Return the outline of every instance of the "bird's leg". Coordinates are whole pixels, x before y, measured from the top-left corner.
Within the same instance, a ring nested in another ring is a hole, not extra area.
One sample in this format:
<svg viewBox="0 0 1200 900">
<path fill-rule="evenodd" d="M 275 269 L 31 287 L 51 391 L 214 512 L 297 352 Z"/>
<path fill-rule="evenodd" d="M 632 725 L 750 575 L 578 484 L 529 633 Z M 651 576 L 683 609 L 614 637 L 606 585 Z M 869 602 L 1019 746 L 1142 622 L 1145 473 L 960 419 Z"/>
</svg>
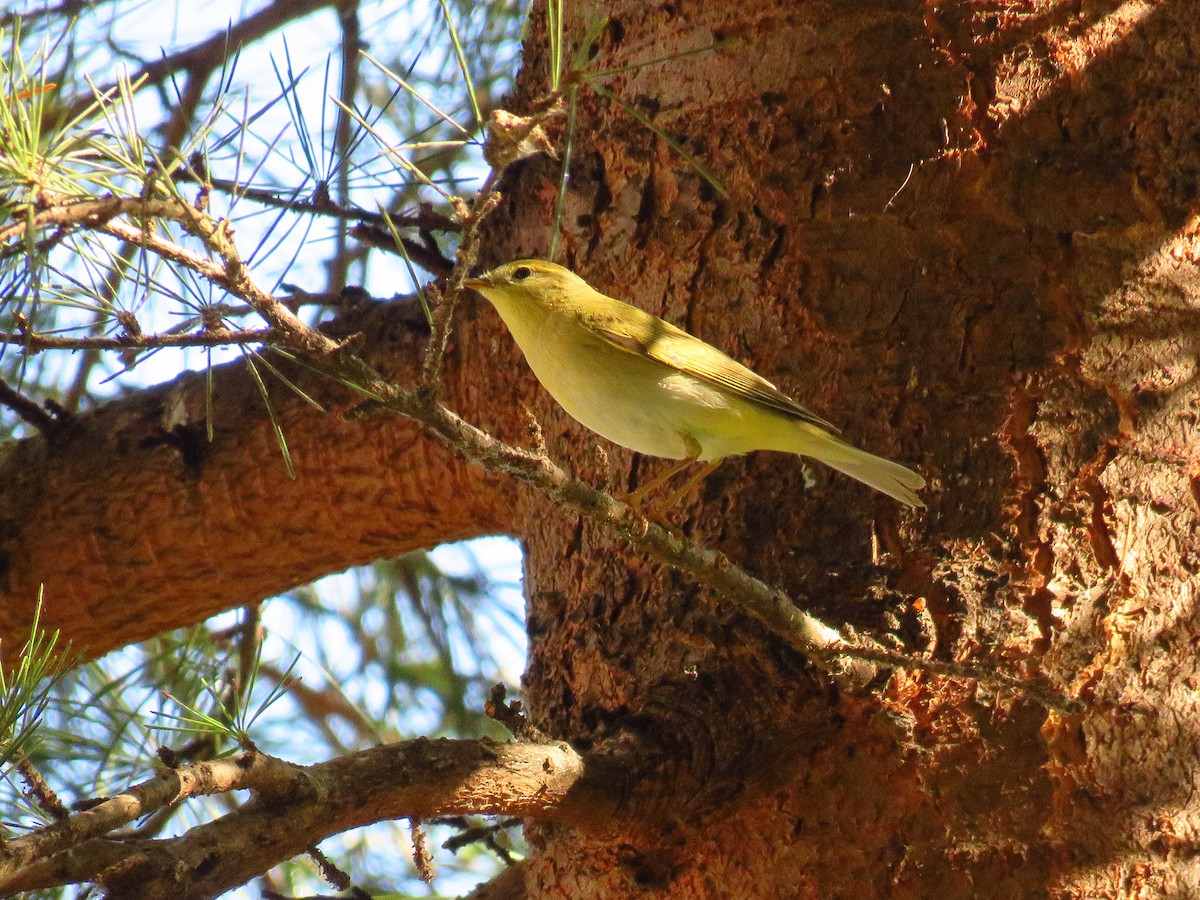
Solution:
<svg viewBox="0 0 1200 900">
<path fill-rule="evenodd" d="M 702 452 L 702 447 L 691 435 L 682 433 L 680 435 L 687 451 L 687 456 L 646 484 L 638 488 L 629 498 L 627 502 L 641 513 L 641 503 L 649 493 L 672 478 L 687 467 L 697 461 Z M 721 460 L 707 461 L 699 472 L 687 480 L 683 487 L 669 496 L 667 500 L 655 506 L 649 513 L 649 518 L 671 529 L 665 515 L 678 504 L 690 491 L 719 466 Z"/>
<path fill-rule="evenodd" d="M 642 508 L 642 502 L 646 496 L 660 486 L 668 481 L 695 461 L 695 457 L 689 457 L 681 460 L 658 475 L 645 484 L 640 486 L 626 498 L 626 502 L 632 507 L 640 512 Z"/>
<path fill-rule="evenodd" d="M 688 433 L 678 432 L 687 455 L 675 465 L 661 473 L 646 484 L 640 487 L 629 496 L 627 503 L 640 513 L 642 502 L 647 495 L 661 485 L 665 483 L 698 459 L 702 451 L 702 447 L 697 440 Z"/>
<path fill-rule="evenodd" d="M 694 488 L 719 467 L 721 460 L 713 460 L 705 463 L 698 473 L 692 476 L 682 487 L 655 510 L 655 515 L 660 518 L 664 517 L 667 512 L 672 509 Z"/>
</svg>

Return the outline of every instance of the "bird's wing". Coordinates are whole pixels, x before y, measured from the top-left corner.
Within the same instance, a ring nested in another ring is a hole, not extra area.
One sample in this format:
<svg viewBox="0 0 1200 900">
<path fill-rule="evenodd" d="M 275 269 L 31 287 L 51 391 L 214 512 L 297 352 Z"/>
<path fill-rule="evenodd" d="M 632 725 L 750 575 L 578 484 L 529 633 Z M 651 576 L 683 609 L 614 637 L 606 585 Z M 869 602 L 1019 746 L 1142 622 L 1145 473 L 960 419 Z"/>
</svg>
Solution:
<svg viewBox="0 0 1200 900">
<path fill-rule="evenodd" d="M 659 318 L 627 304 L 620 304 L 635 312 L 631 314 L 623 309 L 620 317 L 608 310 L 592 308 L 583 314 L 584 323 L 610 344 L 696 378 L 740 397 L 752 400 L 777 411 L 835 432 L 840 431 L 835 426 L 808 410 L 756 373 L 705 342 Z"/>
</svg>

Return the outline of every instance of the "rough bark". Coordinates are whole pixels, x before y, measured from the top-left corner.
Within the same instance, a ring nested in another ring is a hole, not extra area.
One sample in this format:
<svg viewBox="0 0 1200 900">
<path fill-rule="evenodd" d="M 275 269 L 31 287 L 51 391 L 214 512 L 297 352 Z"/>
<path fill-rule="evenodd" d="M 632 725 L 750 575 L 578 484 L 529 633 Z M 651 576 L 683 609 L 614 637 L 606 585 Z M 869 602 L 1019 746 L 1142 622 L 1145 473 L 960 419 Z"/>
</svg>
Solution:
<svg viewBox="0 0 1200 900">
<path fill-rule="evenodd" d="M 290 479 L 266 405 L 246 365 L 232 364 L 214 369 L 212 396 L 213 439 L 207 439 L 205 375 L 189 375 L 73 419 L 57 432 L 13 445 L 0 463 L 0 647 L 18 649 L 25 638 L 40 589 L 44 595 L 45 627 L 60 629 L 72 652 L 91 658 L 119 646 L 276 594 L 329 573 L 437 543 L 509 531 L 512 485 L 469 465 L 411 422 L 375 412 L 356 395 L 302 369 L 288 374 L 327 411 L 322 413 L 267 374 L 271 400 L 297 474 Z M 360 353 L 402 384 L 414 382 L 427 336 L 419 308 L 396 304 L 363 309 L 342 319 L 334 331 L 337 336 L 362 335 Z M 458 364 L 446 382 L 448 404 L 478 406 L 481 390 Z"/>
<path fill-rule="evenodd" d="M 550 734 L 601 746 L 655 733 L 676 751 L 669 783 L 676 827 L 587 841 L 557 828 L 539 829 L 526 885 L 567 896 L 625 896 L 638 885 L 666 896 L 1017 896 L 1195 892 L 1197 722 L 1193 703 L 1197 514 L 1193 337 L 1198 290 L 1196 259 L 1198 5 L 1194 3 L 1001 5 L 612 3 L 573 8 L 572 35 L 607 14 L 598 63 L 609 68 L 731 39 L 724 50 L 637 70 L 605 82 L 718 174 L 730 197 L 718 197 L 673 151 L 617 106 L 583 89 L 564 238 L 567 260 L 603 290 L 627 297 L 745 358 L 871 449 L 917 465 L 931 477 L 927 513 L 910 517 L 846 479 L 816 471 L 811 492 L 797 460 L 765 456 L 727 464 L 687 508 L 687 529 L 771 581 L 818 598 L 826 618 L 883 631 L 953 658 L 990 659 L 1049 675 L 1094 705 L 1080 718 L 1049 716 L 1020 697 L 982 695 L 964 686 L 897 676 L 883 703 L 829 702 L 785 652 L 675 577 L 625 558 L 586 525 L 572 530 L 523 509 L 516 529 L 527 538 L 532 658 L 525 683 L 531 710 Z M 597 464 L 594 444 L 544 401 L 536 412 L 577 471 L 633 488 L 648 466 L 620 452 Z M 531 163 L 511 190 L 514 240 L 492 248 L 498 258 L 542 249 L 529 225 L 552 186 L 553 168 Z"/>
<path fill-rule="evenodd" d="M 531 658 L 524 685 L 529 713 L 545 732 L 595 754 L 650 747 L 662 764 L 615 829 L 585 836 L 564 826 L 537 825 L 523 878 L 529 894 L 568 896 L 1184 896 L 1200 892 L 1196 662 L 1200 471 L 1195 458 L 1200 150 L 1200 5 L 1192 0 L 1155 4 L 645 3 L 568 4 L 568 33 L 577 39 L 605 15 L 597 62 L 606 69 L 728 40 L 722 49 L 635 70 L 604 81 L 718 175 L 727 198 L 621 107 L 584 86 L 562 240 L 565 260 L 601 289 L 634 301 L 734 353 L 872 450 L 921 468 L 931 479 L 926 512 L 911 515 L 849 480 L 779 455 L 727 462 L 679 512 L 686 530 L 768 581 L 817 599 L 821 615 L 950 658 L 998 661 L 1021 672 L 1043 671 L 1089 703 L 1080 717 L 1049 715 L 1026 699 L 939 679 L 897 674 L 878 696 L 839 696 L 783 644 L 673 573 L 649 566 L 588 524 L 549 511 L 545 499 L 483 479 L 401 424 L 298 412 L 284 422 L 294 447 L 304 447 L 299 484 L 290 488 L 251 394 L 217 423 L 258 415 L 253 427 L 223 433 L 196 473 L 175 444 L 85 443 L 102 463 L 77 470 L 66 453 L 32 467 L 21 447 L 4 461 L 2 539 L 13 596 L 4 606 L 6 629 L 23 627 L 32 587 L 58 578 L 65 559 L 107 565 L 69 592 L 73 610 L 118 631 L 106 638 L 79 632 L 91 648 L 145 635 L 130 623 L 188 591 L 195 617 L 404 545 L 502 528 L 525 539 Z M 536 386 L 494 315 L 465 308 L 449 369 L 453 407 L 518 442 L 530 407 L 554 456 L 583 478 L 630 490 L 658 469 L 581 431 Z M 557 175 L 554 163 L 533 158 L 510 171 L 486 247 L 492 261 L 545 252 Z M 536 15 L 512 109 L 517 113 L 545 85 L 542 22 Z M 17 471 L 53 490 L 44 505 L 13 506 Z M 138 521 L 114 512 L 119 497 L 160 510 Z M 165 527 L 193 535 L 167 554 L 154 542 Z M 121 484 L 149 467 L 159 474 L 131 495 Z M 141 420 L 161 423 L 162 399 Z"/>
<path fill-rule="evenodd" d="M 606 820 L 620 803 L 621 773 L 602 760 L 587 761 L 565 744 L 420 739 L 367 749 L 306 768 L 252 750 L 223 760 L 165 769 L 144 782 L 34 834 L 0 845 L 0 890 L 7 896 L 65 883 L 97 881 L 108 897 L 142 899 L 219 897 L 289 857 L 305 853 L 329 836 L 385 818 L 429 819 L 439 816 L 485 812 L 528 814 L 585 827 Z M 178 801 L 237 790 L 251 791 L 252 798 L 227 815 L 191 828 L 181 837 L 159 838 L 126 833 L 120 841 L 111 839 L 112 832 Z"/>
</svg>

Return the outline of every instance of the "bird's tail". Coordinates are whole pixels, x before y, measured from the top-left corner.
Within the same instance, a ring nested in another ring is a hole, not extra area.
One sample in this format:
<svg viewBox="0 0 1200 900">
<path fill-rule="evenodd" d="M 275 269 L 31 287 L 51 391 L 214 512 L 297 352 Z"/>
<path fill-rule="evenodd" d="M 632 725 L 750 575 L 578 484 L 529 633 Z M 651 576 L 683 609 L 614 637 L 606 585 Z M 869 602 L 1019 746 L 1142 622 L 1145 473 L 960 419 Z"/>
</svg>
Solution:
<svg viewBox="0 0 1200 900">
<path fill-rule="evenodd" d="M 791 452 L 809 456 L 911 507 L 925 507 L 915 491 L 926 485 L 924 477 L 904 466 L 864 451 L 809 423 L 796 423 L 795 427 L 800 432 L 799 439 L 792 442 Z"/>
</svg>

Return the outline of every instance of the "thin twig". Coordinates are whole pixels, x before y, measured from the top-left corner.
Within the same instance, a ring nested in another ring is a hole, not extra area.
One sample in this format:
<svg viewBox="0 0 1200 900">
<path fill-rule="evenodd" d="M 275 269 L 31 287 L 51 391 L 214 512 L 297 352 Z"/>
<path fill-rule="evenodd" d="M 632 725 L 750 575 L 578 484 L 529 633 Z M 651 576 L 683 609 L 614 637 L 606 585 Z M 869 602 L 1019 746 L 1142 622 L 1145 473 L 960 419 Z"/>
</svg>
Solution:
<svg viewBox="0 0 1200 900">
<path fill-rule="evenodd" d="M 432 333 L 421 373 L 421 388 L 435 397 L 440 385 L 442 364 L 452 329 L 453 314 L 463 289 L 463 281 L 477 260 L 482 222 L 498 205 L 501 196 L 494 190 L 502 171 L 492 169 L 469 209 L 462 209 L 459 214 L 463 224 L 463 235 L 458 249 L 456 265 L 441 296 L 441 301 L 433 311 Z"/>
<path fill-rule="evenodd" d="M 338 18 L 341 29 L 340 103 L 337 108 L 333 139 L 334 176 L 337 199 L 343 204 L 349 204 L 351 155 L 353 140 L 353 120 L 345 111 L 353 104 L 359 87 L 360 73 L 358 62 L 362 41 L 362 33 L 358 3 L 347 3 L 338 8 Z M 347 284 L 351 262 L 347 253 L 349 236 L 345 221 L 338 221 L 334 236 L 335 245 L 327 267 L 329 289 L 339 289 Z"/>
<path fill-rule="evenodd" d="M 0 378 L 0 404 L 12 410 L 23 420 L 35 427 L 44 434 L 52 431 L 61 424 L 52 414 L 34 401 L 21 394 Z M 14 343 L 24 343 L 19 340 Z"/>
<path fill-rule="evenodd" d="M 446 257 L 422 243 L 401 237 L 402 250 L 398 247 L 390 229 L 385 225 L 381 226 L 364 222 L 357 224 L 350 229 L 348 234 L 368 246 L 388 252 L 407 256 L 411 262 L 421 267 L 432 274 L 439 277 L 449 275 L 454 267 L 454 263 Z"/>
<path fill-rule="evenodd" d="M 413 861 L 418 877 L 427 884 L 431 884 L 434 878 L 432 859 L 426 846 L 425 835 L 419 819 L 414 817 L 409 819 L 410 834 L 413 850 Z"/>
<path fill-rule="evenodd" d="M 207 81 L 207 74 L 217 70 L 232 48 L 248 46 L 293 22 L 307 17 L 326 8 L 339 5 L 340 0 L 289 0 L 285 2 L 267 3 L 258 11 L 238 21 L 225 30 L 219 30 L 202 41 L 168 55 L 164 55 L 147 62 L 128 79 L 133 83 L 144 82 L 154 85 L 169 83 L 177 72 L 186 72 L 197 82 Z M 66 117 L 72 117 L 91 104 L 93 98 L 91 94 L 75 100 L 70 106 Z M 100 91 L 113 90 L 111 86 Z"/>
<path fill-rule="evenodd" d="M 41 773 L 24 753 L 16 752 L 16 766 L 26 784 L 29 793 L 43 810 L 48 813 L 56 820 L 62 822 L 70 817 L 70 812 L 57 795 L 45 780 Z"/>
<path fill-rule="evenodd" d="M 111 337 L 67 337 L 34 333 L 26 334 L 0 333 L 0 345 L 17 345 L 32 353 L 48 350 L 115 350 L 221 346 L 278 343 L 282 335 L 276 329 L 215 331 L 180 334 L 159 333 L 147 335 L 122 334 Z M 10 407 L 4 388 L 0 388 L 0 403 Z"/>
<path fill-rule="evenodd" d="M 307 199 L 295 198 L 292 193 L 243 185 L 233 180 L 216 178 L 201 179 L 191 168 L 185 168 L 175 173 L 176 181 L 201 183 L 214 190 L 269 207 L 297 213 L 317 215 L 329 218 L 386 226 L 382 214 L 351 204 L 339 204 L 326 194 L 315 192 Z M 389 214 L 395 226 L 450 233 L 460 233 L 461 224 L 429 208 L 421 208 L 416 214 Z"/>
<path fill-rule="evenodd" d="M 323 879 L 333 887 L 340 891 L 347 891 L 352 885 L 352 879 L 334 864 L 330 859 L 315 846 L 307 849 L 307 854 L 317 866 Z"/>
<path fill-rule="evenodd" d="M 821 669 L 847 688 L 861 688 L 879 673 L 877 666 L 894 666 L 963 678 L 1020 691 L 1050 708 L 1071 713 L 1079 706 L 1043 683 L 1025 681 L 975 666 L 938 661 L 845 640 L 839 632 L 800 608 L 795 599 L 751 576 L 721 553 L 704 548 L 643 518 L 629 506 L 568 476 L 546 457 L 506 445 L 460 418 L 436 401 L 444 356 L 463 279 L 477 261 L 481 223 L 500 201 L 495 188 L 503 169 L 494 166 L 471 206 L 457 200 L 457 213 L 463 229 L 457 261 L 434 312 L 431 336 L 417 391 L 401 390 L 350 353 L 335 353 L 339 345 L 307 325 L 253 282 L 232 241 L 231 226 L 179 201 L 117 198 L 65 202 L 38 212 L 36 222 L 68 227 L 88 225 L 133 242 L 190 269 L 248 302 L 273 328 L 278 344 L 390 410 L 419 421 L 461 453 L 492 471 L 504 472 L 533 485 L 563 505 L 598 522 L 656 560 L 675 567 L 764 623 L 769 630 L 789 641 Z M 219 260 L 204 257 L 147 231 L 115 220 L 119 214 L 172 219 L 201 241 Z M 21 238 L 24 222 L 0 231 L 0 242 Z"/>
<path fill-rule="evenodd" d="M 996 687 L 1016 690 L 1046 707 L 1064 713 L 1079 712 L 1080 704 L 1042 681 L 1028 681 L 980 666 L 936 660 L 846 640 L 839 632 L 799 607 L 806 598 L 792 597 L 747 573 L 722 553 L 703 547 L 646 519 L 628 505 L 571 477 L 547 458 L 507 445 L 468 423 L 427 396 L 399 390 L 384 400 L 384 405 L 420 421 L 459 452 L 492 471 L 501 471 L 531 484 L 569 508 L 610 529 L 653 558 L 682 571 L 763 623 L 771 632 L 787 640 L 845 688 L 859 689 L 879 674 L 875 664 L 973 680 Z"/>
<path fill-rule="evenodd" d="M 94 228 L 150 250 L 165 259 L 182 265 L 244 300 L 279 333 L 279 340 L 295 351 L 321 356 L 337 349 L 336 343 L 308 326 L 289 309 L 254 282 L 233 241 L 233 226 L 227 219 L 218 220 L 179 199 L 107 198 L 46 198 L 50 205 L 33 216 L 35 227 L 49 225 Z M 198 239 L 218 260 L 194 252 L 147 230 L 116 221 L 118 216 L 132 216 L 144 219 L 163 219 L 175 221 L 189 234 Z M 0 253 L 0 260 L 21 251 L 27 223 L 22 220 L 0 230 Z"/>
</svg>

